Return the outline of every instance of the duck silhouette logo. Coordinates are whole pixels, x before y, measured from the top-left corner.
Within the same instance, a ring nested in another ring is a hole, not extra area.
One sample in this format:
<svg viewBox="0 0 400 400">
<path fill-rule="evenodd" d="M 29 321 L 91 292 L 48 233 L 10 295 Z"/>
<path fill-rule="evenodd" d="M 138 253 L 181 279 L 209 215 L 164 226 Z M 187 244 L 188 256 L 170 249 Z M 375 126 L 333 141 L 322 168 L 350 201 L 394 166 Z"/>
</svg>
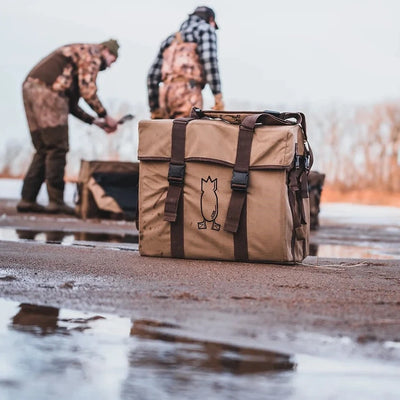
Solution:
<svg viewBox="0 0 400 400">
<path fill-rule="evenodd" d="M 210 176 L 206 179 L 201 178 L 201 193 L 200 204 L 201 214 L 203 218 L 202 222 L 198 222 L 198 229 L 207 229 L 207 222 L 212 222 L 211 229 L 216 231 L 220 231 L 220 225 L 216 221 L 218 214 L 218 207 L 217 186 L 217 178 L 213 180 L 212 180 Z"/>
</svg>

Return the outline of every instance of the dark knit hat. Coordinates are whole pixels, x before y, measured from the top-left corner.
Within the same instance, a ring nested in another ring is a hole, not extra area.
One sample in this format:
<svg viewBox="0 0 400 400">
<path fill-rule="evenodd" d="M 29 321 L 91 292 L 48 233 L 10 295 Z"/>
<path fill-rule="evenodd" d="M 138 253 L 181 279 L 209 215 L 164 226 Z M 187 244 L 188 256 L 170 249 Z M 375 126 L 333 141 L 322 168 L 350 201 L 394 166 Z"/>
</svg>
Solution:
<svg viewBox="0 0 400 400">
<path fill-rule="evenodd" d="M 119 45 L 117 41 L 113 39 L 108 39 L 110 40 L 100 43 L 100 45 L 101 45 L 109 50 L 109 52 L 117 57 L 118 57 L 118 50 L 120 46 Z"/>
<path fill-rule="evenodd" d="M 215 20 L 215 12 L 211 8 L 204 6 L 198 6 L 191 15 L 196 15 L 203 19 L 208 23 L 210 22 L 210 18 L 213 18 L 215 22 L 215 29 L 219 29 L 219 28 Z"/>
</svg>

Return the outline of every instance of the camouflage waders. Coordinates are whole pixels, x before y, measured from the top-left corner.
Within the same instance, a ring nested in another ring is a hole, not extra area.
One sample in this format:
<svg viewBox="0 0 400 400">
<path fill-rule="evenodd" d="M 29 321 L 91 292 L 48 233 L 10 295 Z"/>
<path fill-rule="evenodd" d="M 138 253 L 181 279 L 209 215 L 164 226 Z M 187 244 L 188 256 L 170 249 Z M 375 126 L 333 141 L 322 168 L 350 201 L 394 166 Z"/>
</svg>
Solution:
<svg viewBox="0 0 400 400">
<path fill-rule="evenodd" d="M 192 107 L 197 107 L 202 108 L 203 102 L 201 91 L 205 85 L 204 71 L 197 51 L 197 44 L 190 42 L 183 42 L 179 31 L 170 46 L 163 52 L 162 79 L 163 84 L 160 88 L 159 101 L 161 109 L 164 109 L 170 118 L 186 117 L 190 115 Z"/>
<path fill-rule="evenodd" d="M 164 83 L 160 88 L 160 93 L 159 97 L 160 107 L 165 110 L 170 118 L 189 117 L 192 107 L 202 108 L 203 106 L 202 90 L 200 85 L 183 80 L 181 81 L 175 81 L 168 83 Z"/>
<path fill-rule="evenodd" d="M 68 136 L 68 114 L 69 110 L 68 99 L 60 94 L 49 89 L 46 85 L 35 79 L 28 78 L 23 87 L 23 100 L 28 123 L 33 145 L 36 151 L 27 173 L 24 179 L 22 191 L 22 199 L 31 202 L 35 202 L 40 189 L 43 182 L 46 181 L 49 196 L 49 200 L 58 203 L 63 202 L 64 182 L 64 171 L 66 163 L 66 155 L 69 149 Z"/>
</svg>

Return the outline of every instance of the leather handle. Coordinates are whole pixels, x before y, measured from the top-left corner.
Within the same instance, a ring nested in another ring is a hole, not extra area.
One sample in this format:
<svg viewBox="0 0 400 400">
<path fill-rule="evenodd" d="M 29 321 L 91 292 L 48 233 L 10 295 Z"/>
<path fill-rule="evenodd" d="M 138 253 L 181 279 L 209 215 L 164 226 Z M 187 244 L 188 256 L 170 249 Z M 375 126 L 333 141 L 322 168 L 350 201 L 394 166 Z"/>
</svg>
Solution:
<svg viewBox="0 0 400 400">
<path fill-rule="evenodd" d="M 265 125 L 288 125 L 301 124 L 305 123 L 305 119 L 303 113 L 291 113 L 285 112 L 281 113 L 277 111 L 271 111 L 267 110 L 263 111 L 227 111 L 205 110 L 193 107 L 191 113 L 191 118 L 198 119 L 206 118 L 211 119 L 219 119 L 231 123 L 241 125 L 246 118 L 252 116 L 263 116 L 256 122 Z M 295 122 L 290 121 L 290 119 L 295 119 Z"/>
</svg>

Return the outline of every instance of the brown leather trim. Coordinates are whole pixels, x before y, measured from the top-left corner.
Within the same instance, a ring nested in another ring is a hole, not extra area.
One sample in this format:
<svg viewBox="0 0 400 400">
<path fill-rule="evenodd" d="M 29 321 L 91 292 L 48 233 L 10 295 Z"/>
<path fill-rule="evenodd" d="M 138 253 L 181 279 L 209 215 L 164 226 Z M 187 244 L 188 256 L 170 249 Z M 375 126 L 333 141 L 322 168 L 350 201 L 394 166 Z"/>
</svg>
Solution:
<svg viewBox="0 0 400 400">
<path fill-rule="evenodd" d="M 183 160 L 186 162 L 200 162 L 211 163 L 226 166 L 232 168 L 235 164 L 224 161 L 216 159 L 211 158 L 199 157 L 188 157 Z M 264 165 L 250 166 L 248 170 L 286 170 L 292 167 L 293 163 L 285 165 Z M 141 156 L 138 161 L 153 161 L 166 162 L 170 162 L 171 159 L 168 157 L 161 157 Z"/>
<path fill-rule="evenodd" d="M 247 117 L 252 116 L 262 116 L 262 119 L 269 120 L 269 124 L 276 125 L 289 125 L 302 124 L 303 118 L 305 122 L 304 114 L 300 113 L 293 113 L 283 112 L 283 113 L 271 111 L 227 111 L 205 110 L 201 110 L 195 107 L 192 111 L 191 116 L 195 118 L 203 118 L 216 119 L 223 120 L 229 123 L 236 124 L 241 124 Z M 289 119 L 295 119 L 295 121 L 289 121 Z M 257 121 L 262 123 L 267 124 L 263 121 Z"/>
</svg>

